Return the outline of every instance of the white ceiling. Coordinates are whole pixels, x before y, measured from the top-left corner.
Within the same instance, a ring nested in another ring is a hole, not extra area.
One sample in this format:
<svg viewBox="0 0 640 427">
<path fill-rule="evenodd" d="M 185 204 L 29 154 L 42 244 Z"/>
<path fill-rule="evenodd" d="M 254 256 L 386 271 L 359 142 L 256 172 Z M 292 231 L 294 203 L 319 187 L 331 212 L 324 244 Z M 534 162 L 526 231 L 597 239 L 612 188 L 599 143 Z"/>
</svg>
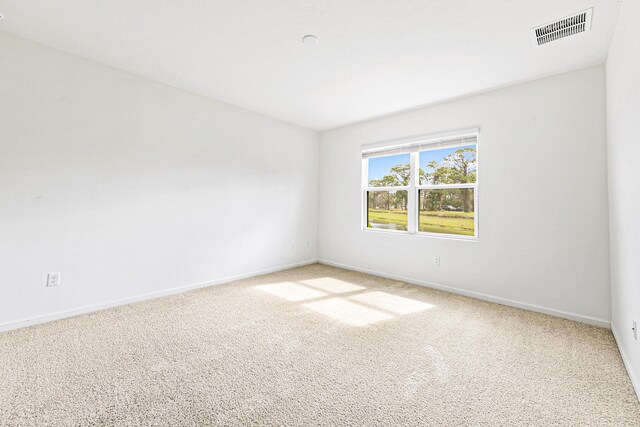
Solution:
<svg viewBox="0 0 640 427">
<path fill-rule="evenodd" d="M 604 62 L 617 18 L 619 3 L 614 0 L 171 0 L 0 0 L 1 30 L 180 88 L 233 104 L 316 130 L 323 130 L 476 92 Z M 594 6 L 592 31 L 539 47 L 533 47 L 530 28 Z M 302 46 L 301 39 L 304 34 L 317 34 L 320 43 L 315 47 Z"/>
</svg>

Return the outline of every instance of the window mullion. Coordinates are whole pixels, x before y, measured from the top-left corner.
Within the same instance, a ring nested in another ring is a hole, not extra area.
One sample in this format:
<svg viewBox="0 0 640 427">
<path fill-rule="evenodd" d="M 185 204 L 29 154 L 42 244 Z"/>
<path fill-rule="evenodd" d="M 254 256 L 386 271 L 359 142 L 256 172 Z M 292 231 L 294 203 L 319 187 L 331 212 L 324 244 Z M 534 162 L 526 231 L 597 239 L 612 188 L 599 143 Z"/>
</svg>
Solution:
<svg viewBox="0 0 640 427">
<path fill-rule="evenodd" d="M 419 190 L 420 189 L 456 189 L 471 188 L 475 188 L 477 184 L 475 183 L 458 183 L 454 184 L 446 184 L 424 185 L 418 185 Z"/>
<path fill-rule="evenodd" d="M 407 204 L 408 224 L 407 231 L 410 233 L 416 233 L 418 228 L 417 225 L 418 220 L 417 205 L 417 191 L 416 187 L 419 183 L 418 171 L 419 171 L 419 152 L 412 152 L 410 159 L 410 175 Z"/>
<path fill-rule="evenodd" d="M 410 187 L 408 186 L 396 186 L 392 187 L 366 187 L 365 190 L 368 191 L 373 192 L 377 191 L 381 192 L 392 191 L 406 191 L 410 189 Z"/>
</svg>

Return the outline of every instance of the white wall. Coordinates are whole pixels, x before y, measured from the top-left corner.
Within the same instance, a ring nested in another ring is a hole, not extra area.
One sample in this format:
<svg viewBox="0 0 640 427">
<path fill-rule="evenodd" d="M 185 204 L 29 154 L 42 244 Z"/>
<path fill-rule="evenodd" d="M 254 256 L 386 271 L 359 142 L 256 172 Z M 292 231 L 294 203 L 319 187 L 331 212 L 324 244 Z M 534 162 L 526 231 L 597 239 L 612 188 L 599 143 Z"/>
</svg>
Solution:
<svg viewBox="0 0 640 427">
<path fill-rule="evenodd" d="M 640 1 L 624 1 L 620 12 L 619 20 L 606 64 L 609 192 L 612 310 L 612 326 L 637 393 L 640 398 L 640 341 L 634 340 L 631 328 L 633 318 L 640 322 L 640 187 L 640 93 Z"/>
<path fill-rule="evenodd" d="M 426 282 L 456 288 L 465 293 L 475 293 L 519 303 L 524 306 L 607 326 L 610 316 L 604 66 L 597 66 L 467 98 L 322 133 L 320 147 L 320 175 L 319 256 L 321 260 L 395 276 L 421 283 Z M 479 159 L 479 242 L 474 242 L 361 231 L 361 145 L 375 142 L 480 126 Z M 441 267 L 433 266 L 433 256 L 441 256 Z"/>
<path fill-rule="evenodd" d="M 314 132 L 162 85 L 127 73 L 0 33 L 0 325 L 5 324 L 170 289 L 284 266 L 316 258 L 318 136 Z M 47 272 L 62 272 L 62 287 L 45 288 Z"/>
</svg>

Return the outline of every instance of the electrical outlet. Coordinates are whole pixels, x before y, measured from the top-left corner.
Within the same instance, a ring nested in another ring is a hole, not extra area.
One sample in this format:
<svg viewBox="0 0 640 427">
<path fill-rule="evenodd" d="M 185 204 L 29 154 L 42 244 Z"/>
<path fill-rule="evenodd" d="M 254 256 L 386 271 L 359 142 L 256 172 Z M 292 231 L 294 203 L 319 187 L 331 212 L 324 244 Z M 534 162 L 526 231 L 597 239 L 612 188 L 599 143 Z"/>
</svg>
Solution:
<svg viewBox="0 0 640 427">
<path fill-rule="evenodd" d="M 47 287 L 55 287 L 60 285 L 60 281 L 61 277 L 59 272 L 55 273 L 49 273 L 47 277 Z"/>
<path fill-rule="evenodd" d="M 632 327 L 634 339 L 637 341 L 638 337 L 637 322 L 638 321 L 634 320 L 632 322 Z"/>
<path fill-rule="evenodd" d="M 306 241 L 306 247 L 307 249 L 310 248 L 310 244 L 309 241 Z"/>
<path fill-rule="evenodd" d="M 434 257 L 433 260 L 434 265 L 439 266 L 440 266 L 440 257 Z"/>
</svg>

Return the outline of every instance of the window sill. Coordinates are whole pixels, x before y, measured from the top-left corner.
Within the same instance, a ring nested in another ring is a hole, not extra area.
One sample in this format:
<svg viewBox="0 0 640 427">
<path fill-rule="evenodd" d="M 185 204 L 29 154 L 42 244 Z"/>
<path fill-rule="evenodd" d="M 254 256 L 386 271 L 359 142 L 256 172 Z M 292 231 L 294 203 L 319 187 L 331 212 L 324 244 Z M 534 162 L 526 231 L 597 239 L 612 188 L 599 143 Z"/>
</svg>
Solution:
<svg viewBox="0 0 640 427">
<path fill-rule="evenodd" d="M 449 240 L 471 242 L 478 242 L 479 238 L 476 236 L 461 236 L 445 234 L 420 232 L 412 233 L 407 231 L 397 230 L 386 230 L 366 228 L 362 228 L 361 231 L 365 232 L 365 233 L 394 235 L 403 236 L 408 236 L 422 238 L 428 238 L 444 240 Z"/>
</svg>

